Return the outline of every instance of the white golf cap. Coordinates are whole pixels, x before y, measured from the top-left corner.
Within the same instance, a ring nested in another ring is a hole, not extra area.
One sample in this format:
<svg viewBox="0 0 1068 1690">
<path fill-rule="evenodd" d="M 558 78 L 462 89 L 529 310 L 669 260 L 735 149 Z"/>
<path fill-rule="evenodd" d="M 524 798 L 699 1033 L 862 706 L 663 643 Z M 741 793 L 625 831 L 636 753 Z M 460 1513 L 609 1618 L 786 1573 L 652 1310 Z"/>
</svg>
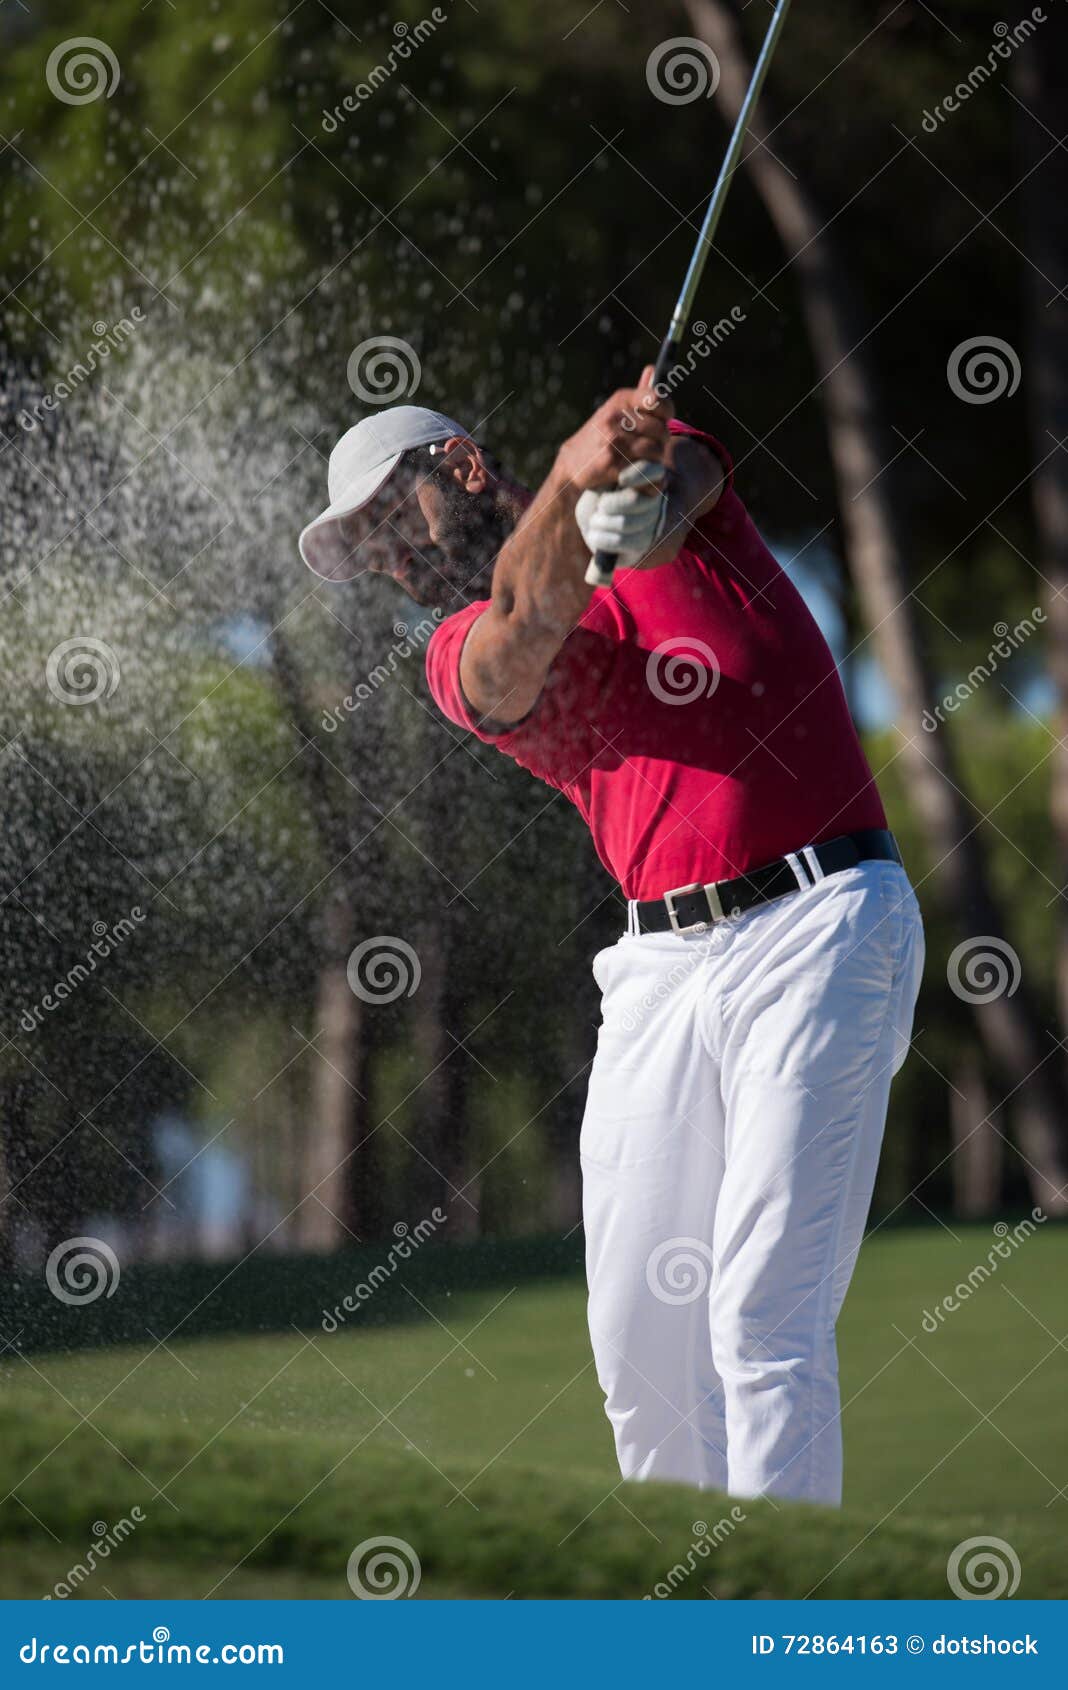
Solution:
<svg viewBox="0 0 1068 1690">
<path fill-rule="evenodd" d="M 372 499 L 396 468 L 405 450 L 442 441 L 454 436 L 470 438 L 469 431 L 448 416 L 422 407 L 399 405 L 368 416 L 345 433 L 331 451 L 328 469 L 329 506 L 300 533 L 299 548 L 303 560 L 312 571 L 325 580 L 346 581 L 361 573 L 355 551 L 345 542 L 340 519 L 361 509 Z"/>
</svg>

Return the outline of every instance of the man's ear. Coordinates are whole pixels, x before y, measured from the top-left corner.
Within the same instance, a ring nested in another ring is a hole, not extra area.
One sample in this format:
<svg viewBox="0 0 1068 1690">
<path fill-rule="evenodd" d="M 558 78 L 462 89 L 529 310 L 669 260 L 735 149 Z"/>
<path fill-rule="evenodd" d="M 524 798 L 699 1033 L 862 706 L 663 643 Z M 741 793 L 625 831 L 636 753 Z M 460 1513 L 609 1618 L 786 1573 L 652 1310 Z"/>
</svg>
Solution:
<svg viewBox="0 0 1068 1690">
<path fill-rule="evenodd" d="M 479 494 L 485 491 L 490 484 L 491 478 L 475 443 L 465 436 L 455 436 L 445 441 L 445 450 L 450 471 L 457 483 L 467 494 Z"/>
</svg>

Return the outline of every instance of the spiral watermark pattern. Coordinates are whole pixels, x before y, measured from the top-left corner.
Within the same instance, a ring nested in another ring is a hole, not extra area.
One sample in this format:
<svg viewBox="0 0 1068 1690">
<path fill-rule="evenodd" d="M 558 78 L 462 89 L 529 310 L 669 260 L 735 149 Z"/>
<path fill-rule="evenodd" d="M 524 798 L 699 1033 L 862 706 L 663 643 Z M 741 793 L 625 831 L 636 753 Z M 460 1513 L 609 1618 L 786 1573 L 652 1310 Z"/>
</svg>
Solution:
<svg viewBox="0 0 1068 1690">
<path fill-rule="evenodd" d="M 983 935 L 966 939 L 953 948 L 947 963 L 947 979 L 951 990 L 960 1000 L 972 1004 L 985 1004 L 1004 996 L 1013 997 L 1019 986 L 1023 974 L 1019 956 L 1007 941 L 997 936 Z"/>
<path fill-rule="evenodd" d="M 995 1536 L 979 1536 L 964 1541 L 954 1548 L 947 1563 L 947 1581 L 954 1594 L 961 1600 L 994 1600 L 1014 1595 L 1020 1583 L 1021 1565 L 1017 1554 L 1009 1543 Z"/>
<path fill-rule="evenodd" d="M 961 342 L 951 353 L 947 363 L 947 379 L 953 394 L 966 403 L 984 405 L 1015 393 L 1021 380 L 1021 364 L 1018 355 L 1009 343 L 993 335 L 981 335 Z"/>
<path fill-rule="evenodd" d="M 682 1305 L 692 1303 L 707 1292 L 711 1280 L 713 1261 L 711 1248 L 701 1240 L 689 1237 L 678 1237 L 665 1241 L 652 1251 L 646 1263 L 646 1280 L 649 1290 L 662 1303 Z"/>
<path fill-rule="evenodd" d="M 82 1306 L 96 1301 L 102 1296 L 109 1298 L 115 1294 L 120 1280 L 120 1264 L 114 1252 L 105 1241 L 91 1237 L 81 1236 L 64 1240 L 53 1249 L 46 1262 L 45 1277 L 49 1289 L 58 1300 L 70 1306 Z"/>
<path fill-rule="evenodd" d="M 378 405 L 402 402 L 414 396 L 420 385 L 422 372 L 420 360 L 414 348 L 404 339 L 392 336 L 376 336 L 361 342 L 350 355 L 347 366 L 348 383 L 355 396 L 364 402 Z"/>
<path fill-rule="evenodd" d="M 45 73 L 47 86 L 54 97 L 67 105 L 78 106 L 91 103 L 101 97 L 110 98 L 121 79 L 119 62 L 113 50 L 101 39 L 90 37 L 72 37 L 59 44 L 48 56 Z"/>
<path fill-rule="evenodd" d="M 352 992 L 365 1003 L 381 1005 L 392 1002 L 402 996 L 413 997 L 421 981 L 421 965 L 415 949 L 405 941 L 394 935 L 376 935 L 361 942 L 351 953 L 346 968 L 347 979 Z"/>
<path fill-rule="evenodd" d="M 355 1596 L 362 1600 L 392 1600 L 414 1596 L 421 1581 L 421 1563 L 414 1548 L 403 1539 L 390 1536 L 380 1536 L 365 1540 L 352 1551 L 347 1564 L 347 1580 Z"/>
<path fill-rule="evenodd" d="M 676 106 L 689 104 L 704 98 L 711 98 L 720 83 L 720 66 L 717 57 L 706 43 L 696 38 L 682 37 L 669 39 L 659 44 L 649 55 L 646 66 L 646 77 L 649 90 L 663 103 Z"/>
<path fill-rule="evenodd" d="M 46 680 L 49 690 L 59 702 L 69 705 L 87 705 L 111 697 L 117 689 L 121 675 L 119 660 L 114 650 L 103 641 L 90 636 L 78 636 L 62 642 L 51 651 L 46 662 Z"/>
<path fill-rule="evenodd" d="M 646 666 L 646 680 L 650 690 L 659 701 L 666 704 L 688 705 L 703 697 L 711 697 L 719 685 L 721 670 L 716 654 L 704 641 L 687 636 L 676 636 L 663 641 L 649 653 Z"/>
</svg>

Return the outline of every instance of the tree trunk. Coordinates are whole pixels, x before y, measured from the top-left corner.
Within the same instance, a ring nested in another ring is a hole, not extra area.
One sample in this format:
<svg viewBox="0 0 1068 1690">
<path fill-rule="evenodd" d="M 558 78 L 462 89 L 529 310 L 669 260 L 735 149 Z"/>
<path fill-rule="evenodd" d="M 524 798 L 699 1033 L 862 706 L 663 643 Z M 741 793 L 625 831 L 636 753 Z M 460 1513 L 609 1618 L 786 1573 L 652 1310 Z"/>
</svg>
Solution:
<svg viewBox="0 0 1068 1690">
<path fill-rule="evenodd" d="M 315 1013 L 311 1107 L 300 1136 L 300 1207 L 293 1232 L 299 1248 L 326 1252 L 354 1242 L 352 1193 L 357 1172 L 350 1164 L 367 1129 L 365 1103 L 366 1032 L 364 1006 L 348 984 L 346 965 L 356 940 L 356 921 L 350 898 L 341 890 L 334 892 L 325 914 L 325 931 Z M 337 877 L 352 847 L 332 795 L 325 765 L 313 748 L 314 730 L 296 660 L 280 628 L 282 617 L 276 614 L 270 648 L 274 671 L 296 734 L 303 744 L 297 765 L 326 858 Z"/>
<path fill-rule="evenodd" d="M 389 1128 L 380 1129 L 381 1114 L 377 1112 L 374 1097 L 374 1059 L 373 1018 L 363 1011 L 360 1018 L 360 1075 L 358 1083 L 364 1095 L 352 1153 L 347 1164 L 347 1193 L 345 1213 L 353 1231 L 363 1243 L 383 1237 L 387 1229 L 387 1197 L 384 1180 L 383 1157 L 383 1139 Z"/>
<path fill-rule="evenodd" d="M 12 1272 L 14 1264 L 14 1230 L 15 1204 L 12 1194 L 4 1137 L 0 1133 L 0 1277 L 7 1277 Z"/>
<path fill-rule="evenodd" d="M 990 884 L 984 852 L 945 732 L 924 735 L 921 724 L 933 692 L 905 561 L 909 554 L 900 522 L 904 504 L 893 463 L 897 450 L 885 425 L 877 382 L 864 347 L 867 328 L 857 307 L 861 294 L 809 191 L 759 143 L 769 128 L 759 110 L 752 124 L 745 162 L 783 245 L 796 278 L 822 394 L 846 549 L 864 615 L 897 702 L 902 764 L 944 896 L 962 935 L 976 936 L 979 950 L 1014 951 Z M 1044 1029 L 1025 984 L 972 1007 L 979 1034 L 1014 1105 L 1015 1126 L 1036 1201 L 1051 1213 L 1068 1212 L 1062 1097 L 1057 1046 Z M 717 98 L 729 123 L 736 120 L 752 70 L 732 12 L 721 0 L 685 0 L 696 31 L 716 53 L 721 72 Z"/>
<path fill-rule="evenodd" d="M 1044 579 L 1049 638 L 1049 668 L 1056 694 L 1055 747 L 1052 756 L 1052 821 L 1059 852 L 1061 885 L 1068 886 L 1068 536 L 1068 298 L 1060 290 L 1068 287 L 1068 152 L 1051 144 L 1063 131 L 1068 102 L 1068 11 L 1062 5 L 1053 10 L 1042 30 L 1021 49 L 1014 63 L 1017 95 L 1023 106 L 1016 113 L 1023 176 L 1024 244 L 1036 268 L 1026 268 L 1027 372 L 1035 469 L 1032 479 L 1039 572 Z M 1062 1020 L 1068 1023 L 1068 908 L 1063 891 L 1058 910 L 1058 989 Z"/>
<path fill-rule="evenodd" d="M 1005 1143 L 998 1121 L 1000 1110 L 992 1106 L 983 1068 L 977 1053 L 972 1051 L 963 1057 L 955 1069 L 949 1102 L 951 1132 L 954 1150 L 951 1166 L 954 1195 L 954 1213 L 964 1219 L 981 1218 L 997 1213 L 1000 1206 Z"/>
<path fill-rule="evenodd" d="M 311 1081 L 312 1106 L 304 1135 L 301 1174 L 301 1206 L 298 1212 L 297 1241 L 302 1250 L 326 1252 L 356 1242 L 351 1224 L 349 1159 L 356 1146 L 364 1111 L 363 1035 L 365 1007 L 350 986 L 345 965 L 353 944 L 353 913 L 344 899 L 336 898 L 329 908 L 327 954 L 320 972 L 315 1014 L 315 1051 Z"/>
<path fill-rule="evenodd" d="M 454 1239 L 476 1236 L 479 1230 L 478 1183 L 468 1184 L 468 1086 L 470 1058 L 449 1034 L 462 1028 L 461 1002 L 450 973 L 454 965 L 449 936 L 449 918 L 433 914 L 422 925 L 417 948 L 421 966 L 421 982 L 412 1004 L 412 1045 L 419 1072 L 423 1077 L 414 1096 L 415 1156 L 410 1187 L 419 1213 L 415 1220 L 423 1219 L 437 1206 L 448 1216 L 442 1236 Z"/>
</svg>

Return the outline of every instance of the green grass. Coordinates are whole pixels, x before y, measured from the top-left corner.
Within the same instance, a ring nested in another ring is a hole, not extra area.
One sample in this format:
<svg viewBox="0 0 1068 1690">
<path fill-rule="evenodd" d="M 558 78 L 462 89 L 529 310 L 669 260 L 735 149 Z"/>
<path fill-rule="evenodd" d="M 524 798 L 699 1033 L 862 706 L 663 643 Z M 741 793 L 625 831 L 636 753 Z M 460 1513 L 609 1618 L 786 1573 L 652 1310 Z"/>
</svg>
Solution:
<svg viewBox="0 0 1068 1690">
<path fill-rule="evenodd" d="M 4 1363 L 0 1380 L 0 1496 L 12 1491 L 0 1508 L 0 1596 L 41 1594 L 87 1552 L 95 1520 L 114 1523 L 138 1504 L 146 1519 L 80 1590 L 91 1595 L 348 1596 L 344 1565 L 354 1544 L 381 1533 L 407 1539 L 424 1565 L 422 1595 L 641 1596 L 688 1556 L 695 1519 L 713 1523 L 728 1513 L 727 1500 L 670 1486 L 618 1487 L 610 1438 L 587 1349 L 582 1285 L 564 1281 L 438 1298 L 418 1324 L 325 1335 L 318 1331 L 29 1357 Z M 1068 1483 L 1064 1301 L 1068 1230 L 1042 1228 L 931 1335 L 921 1320 L 991 1248 L 990 1229 L 969 1228 L 955 1240 L 940 1230 L 877 1233 L 868 1243 L 840 1326 L 847 1472 L 843 1512 L 744 1504 L 745 1520 L 679 1585 L 680 1596 L 946 1596 L 945 1558 L 965 1536 L 1005 1537 L 1022 1559 L 1021 1596 L 1068 1595 L 1060 1548 L 1068 1502 L 1055 1494 Z"/>
</svg>

